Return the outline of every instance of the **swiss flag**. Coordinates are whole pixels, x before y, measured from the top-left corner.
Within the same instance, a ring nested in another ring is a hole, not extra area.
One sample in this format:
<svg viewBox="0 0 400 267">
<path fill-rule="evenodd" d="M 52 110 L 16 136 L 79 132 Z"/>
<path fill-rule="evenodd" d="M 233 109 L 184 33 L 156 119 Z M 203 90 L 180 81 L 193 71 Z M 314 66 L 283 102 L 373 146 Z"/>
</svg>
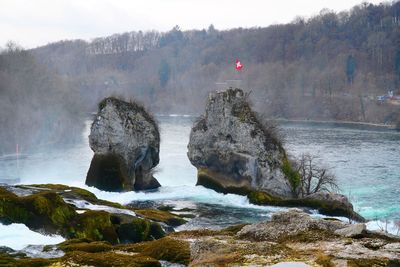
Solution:
<svg viewBox="0 0 400 267">
<path fill-rule="evenodd" d="M 243 66 L 239 60 L 240 59 L 236 59 L 236 64 L 235 68 L 237 71 L 241 71 L 244 66 Z"/>
</svg>

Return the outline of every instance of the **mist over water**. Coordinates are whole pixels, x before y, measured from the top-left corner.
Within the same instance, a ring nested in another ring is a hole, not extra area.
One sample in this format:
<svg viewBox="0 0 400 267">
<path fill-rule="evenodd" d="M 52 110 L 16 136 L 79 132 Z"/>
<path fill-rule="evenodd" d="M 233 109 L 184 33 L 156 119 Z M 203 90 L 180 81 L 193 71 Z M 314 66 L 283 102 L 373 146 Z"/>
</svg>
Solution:
<svg viewBox="0 0 400 267">
<path fill-rule="evenodd" d="M 161 130 L 161 145 L 160 164 L 155 175 L 162 186 L 159 190 L 152 192 L 132 192 L 118 193 L 106 192 L 84 185 L 86 174 L 93 154 L 88 143 L 88 137 L 91 122 L 87 121 L 86 128 L 79 143 L 61 148 L 44 148 L 20 160 L 19 176 L 22 184 L 45 183 L 59 183 L 87 188 L 101 198 L 125 204 L 132 203 L 155 203 L 167 205 L 173 205 L 177 208 L 191 207 L 197 209 L 200 215 L 181 228 L 218 227 L 247 222 L 254 222 L 267 219 L 272 213 L 284 209 L 276 207 L 263 207 L 249 204 L 247 197 L 229 194 L 224 195 L 196 185 L 196 170 L 190 163 L 186 155 L 190 129 L 195 118 L 176 116 L 158 116 Z M 285 137 L 285 146 L 289 154 L 296 155 L 306 152 L 319 156 L 320 162 L 331 168 L 338 178 L 343 193 L 349 196 L 357 211 L 369 219 L 385 219 L 396 220 L 400 219 L 400 162 L 397 158 L 400 154 L 400 134 L 395 132 L 383 132 L 352 129 L 327 125 L 318 125 L 286 123 L 281 126 L 281 130 Z M 16 162 L 11 160 L 0 160 L 0 178 L 16 176 Z"/>
</svg>

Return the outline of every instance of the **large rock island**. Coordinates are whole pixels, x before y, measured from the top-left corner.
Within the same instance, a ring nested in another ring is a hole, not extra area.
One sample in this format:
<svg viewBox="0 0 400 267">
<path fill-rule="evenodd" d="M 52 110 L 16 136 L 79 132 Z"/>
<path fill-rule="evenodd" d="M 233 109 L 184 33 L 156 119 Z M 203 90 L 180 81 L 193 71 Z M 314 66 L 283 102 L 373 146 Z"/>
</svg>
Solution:
<svg viewBox="0 0 400 267">
<path fill-rule="evenodd" d="M 107 191 L 125 191 L 151 189 L 161 186 L 156 179 L 152 176 L 152 170 L 159 162 L 159 158 L 160 136 L 157 124 L 151 115 L 145 111 L 143 107 L 134 102 L 127 102 L 111 97 L 100 102 L 98 112 L 94 121 L 91 127 L 91 132 L 89 138 L 90 147 L 95 153 L 91 162 L 90 168 L 87 174 L 86 184 Z"/>
<path fill-rule="evenodd" d="M 190 139 L 188 147 L 188 156 L 192 164 L 198 168 L 198 184 L 226 193 L 233 193 L 246 194 L 250 191 L 257 190 L 263 190 L 290 198 L 293 194 L 289 179 L 285 176 L 282 167 L 287 158 L 284 149 L 278 140 L 268 132 L 258 120 L 251 108 L 243 91 L 239 89 L 230 89 L 226 91 L 211 93 L 208 100 L 205 114 L 194 125 L 190 134 Z"/>
<path fill-rule="evenodd" d="M 316 209 L 321 213 L 333 216 L 345 216 L 360 221 L 365 220 L 355 212 L 352 205 L 345 196 L 338 194 L 324 191 L 311 193 L 307 195 L 300 195 L 301 188 L 304 181 L 298 167 L 297 163 L 290 160 L 281 142 L 271 127 L 260 122 L 255 112 L 251 109 L 247 95 L 240 89 L 229 88 L 225 91 L 210 93 L 206 107 L 205 114 L 197 120 L 191 130 L 188 148 L 188 156 L 190 161 L 198 170 L 198 179 L 197 184 L 213 189 L 219 192 L 247 195 L 251 203 L 262 205 L 301 206 Z"/>
</svg>

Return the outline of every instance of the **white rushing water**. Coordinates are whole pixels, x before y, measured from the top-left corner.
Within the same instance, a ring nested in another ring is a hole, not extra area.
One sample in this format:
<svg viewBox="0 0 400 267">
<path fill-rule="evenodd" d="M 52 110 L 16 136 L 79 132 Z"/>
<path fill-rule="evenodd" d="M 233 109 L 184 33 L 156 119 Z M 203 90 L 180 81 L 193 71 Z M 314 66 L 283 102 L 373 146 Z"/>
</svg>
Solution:
<svg viewBox="0 0 400 267">
<path fill-rule="evenodd" d="M 0 246 L 6 246 L 11 248 L 15 250 L 20 250 L 30 245 L 49 245 L 61 243 L 65 240 L 63 237 L 56 235 L 51 236 L 49 235 L 45 235 L 32 231 L 27 227 L 23 224 L 16 224 L 4 225 L 0 224 Z"/>
</svg>

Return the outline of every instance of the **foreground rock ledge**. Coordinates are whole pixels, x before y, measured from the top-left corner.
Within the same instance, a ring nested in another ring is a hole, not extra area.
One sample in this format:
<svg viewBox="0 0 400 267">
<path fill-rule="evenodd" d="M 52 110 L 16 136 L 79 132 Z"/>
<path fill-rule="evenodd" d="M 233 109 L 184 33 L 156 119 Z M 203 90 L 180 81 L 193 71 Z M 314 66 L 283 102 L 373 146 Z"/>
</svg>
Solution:
<svg viewBox="0 0 400 267">
<path fill-rule="evenodd" d="M 272 220 L 249 225 L 238 225 L 215 231 L 208 229 L 176 232 L 158 240 L 133 244 L 121 244 L 115 245 L 102 241 L 93 241 L 89 239 L 73 239 L 54 246 L 45 246 L 46 250 L 61 250 L 66 254 L 62 257 L 51 259 L 28 259 L 19 254 L 14 254 L 9 250 L 0 251 L 0 263 L 4 263 L 8 266 L 135 266 L 161 266 L 160 260 L 164 262 L 162 266 L 170 266 L 169 263 L 182 264 L 174 266 L 272 266 L 277 263 L 288 262 L 295 262 L 300 266 L 324 267 L 328 266 L 345 267 L 372 267 L 385 266 L 389 267 L 400 266 L 400 238 L 366 230 L 364 224 L 352 225 L 338 221 L 314 219 L 307 214 L 296 209 L 272 215 Z"/>
<path fill-rule="evenodd" d="M 100 102 L 99 106 L 99 110 L 91 127 L 91 132 L 89 136 L 90 147 L 95 152 L 86 179 L 86 184 L 107 191 L 126 191 L 152 189 L 159 187 L 160 185 L 156 179 L 152 176 L 152 170 L 159 162 L 159 157 L 160 137 L 158 127 L 154 119 L 145 111 L 143 107 L 133 102 L 127 102 L 111 97 Z"/>
</svg>

